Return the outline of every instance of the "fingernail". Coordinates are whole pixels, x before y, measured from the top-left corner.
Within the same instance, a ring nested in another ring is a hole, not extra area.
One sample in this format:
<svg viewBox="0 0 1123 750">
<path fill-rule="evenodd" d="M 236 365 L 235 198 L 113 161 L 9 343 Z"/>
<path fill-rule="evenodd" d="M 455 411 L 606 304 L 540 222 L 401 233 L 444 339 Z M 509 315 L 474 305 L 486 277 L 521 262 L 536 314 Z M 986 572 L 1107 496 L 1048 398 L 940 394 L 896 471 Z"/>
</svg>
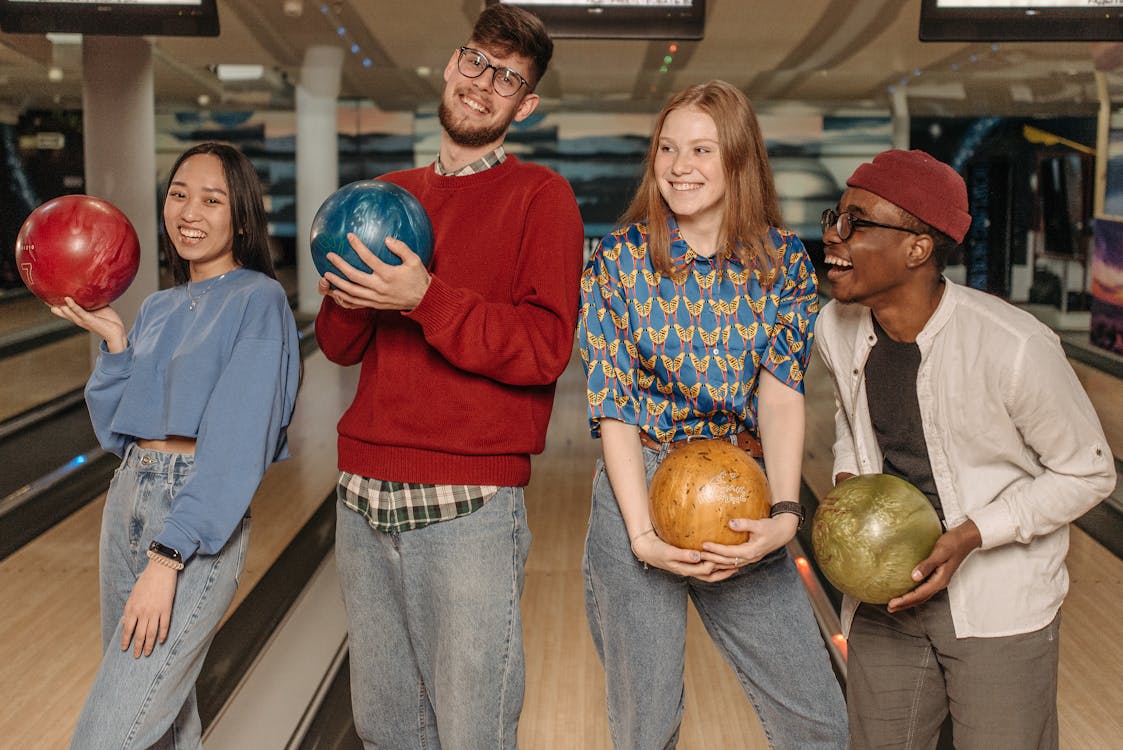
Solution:
<svg viewBox="0 0 1123 750">
<path fill-rule="evenodd" d="M 729 522 L 729 527 L 735 530 L 740 530 L 741 526 L 741 521 L 738 519 L 734 519 Z"/>
</svg>

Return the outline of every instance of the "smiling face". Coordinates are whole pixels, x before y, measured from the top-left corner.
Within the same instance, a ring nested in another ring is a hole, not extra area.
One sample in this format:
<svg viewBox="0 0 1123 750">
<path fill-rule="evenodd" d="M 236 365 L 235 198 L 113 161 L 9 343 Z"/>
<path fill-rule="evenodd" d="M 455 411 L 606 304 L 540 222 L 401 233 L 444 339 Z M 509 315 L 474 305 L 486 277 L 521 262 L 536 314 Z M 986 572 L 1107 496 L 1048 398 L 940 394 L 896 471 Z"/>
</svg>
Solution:
<svg viewBox="0 0 1123 750">
<path fill-rule="evenodd" d="M 459 50 L 455 50 L 444 71 L 445 87 L 438 113 L 441 126 L 452 142 L 459 146 L 472 149 L 491 150 L 502 141 L 511 122 L 524 120 L 537 106 L 538 97 L 524 86 L 512 97 L 504 97 L 496 93 L 492 86 L 494 70 L 487 67 L 479 77 L 471 78 L 464 75 L 458 69 Z M 484 54 L 491 65 L 501 68 L 510 68 L 530 81 L 531 60 L 519 55 L 500 56 L 478 42 L 469 42 L 470 46 Z"/>
<path fill-rule="evenodd" d="M 177 254 L 189 263 L 191 280 L 196 281 L 212 277 L 233 269 L 236 265 L 233 256 L 233 233 L 229 189 L 221 160 L 212 154 L 201 153 L 193 155 L 182 162 L 170 181 L 163 211 L 163 217 L 167 233 Z"/>
<path fill-rule="evenodd" d="M 726 179 L 719 143 L 717 127 L 710 115 L 692 106 L 671 110 L 664 120 L 658 139 L 658 147 L 653 164 L 653 171 L 660 193 L 675 216 L 681 229 L 699 236 L 711 237 L 716 241 L 723 220 Z M 694 248 L 699 252 L 705 252 L 706 248 Z"/>
<path fill-rule="evenodd" d="M 920 238 L 927 235 L 916 235 L 897 229 L 863 226 L 853 228 L 850 236 L 843 242 L 836 228 L 831 226 L 823 236 L 825 259 L 832 297 L 842 302 L 856 302 L 875 308 L 884 301 L 891 299 L 916 276 L 909 271 L 918 265 L 927 262 L 930 256 L 917 246 Z M 904 217 L 894 205 L 873 193 L 859 188 L 848 188 L 839 202 L 839 211 L 849 213 L 854 217 L 891 225 L 902 225 Z"/>
</svg>

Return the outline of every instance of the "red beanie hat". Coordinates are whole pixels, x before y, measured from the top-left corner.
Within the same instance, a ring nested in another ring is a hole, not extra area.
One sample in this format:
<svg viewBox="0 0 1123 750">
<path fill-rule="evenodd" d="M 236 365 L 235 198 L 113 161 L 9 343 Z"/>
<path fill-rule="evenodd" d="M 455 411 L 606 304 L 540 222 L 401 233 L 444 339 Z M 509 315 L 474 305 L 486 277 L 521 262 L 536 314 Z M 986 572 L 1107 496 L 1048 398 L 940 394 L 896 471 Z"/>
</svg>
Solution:
<svg viewBox="0 0 1123 750">
<path fill-rule="evenodd" d="M 847 181 L 848 186 L 863 189 L 875 194 L 899 207 L 935 229 L 947 235 L 957 242 L 961 242 L 971 224 L 965 182 L 953 168 L 921 150 L 887 150 L 877 155 L 871 163 L 862 163 Z"/>
</svg>

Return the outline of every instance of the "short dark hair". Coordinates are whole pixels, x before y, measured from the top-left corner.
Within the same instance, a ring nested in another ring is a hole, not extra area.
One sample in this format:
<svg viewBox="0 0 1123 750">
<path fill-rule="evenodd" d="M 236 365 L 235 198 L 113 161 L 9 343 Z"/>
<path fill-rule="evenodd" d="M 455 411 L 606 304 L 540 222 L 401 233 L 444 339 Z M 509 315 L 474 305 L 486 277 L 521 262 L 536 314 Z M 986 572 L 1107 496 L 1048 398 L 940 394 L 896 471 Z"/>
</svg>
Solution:
<svg viewBox="0 0 1123 750">
<path fill-rule="evenodd" d="M 553 53 L 553 43 L 541 20 L 529 11 L 509 5 L 497 3 L 486 7 L 477 18 L 469 41 L 482 44 L 502 55 L 517 55 L 529 59 L 534 67 L 531 73 L 533 89 L 545 74 Z"/>
<path fill-rule="evenodd" d="M 259 271 L 276 279 L 269 244 L 268 225 L 259 178 L 250 160 L 232 145 L 214 142 L 206 142 L 187 149 L 178 157 L 169 174 L 168 181 L 173 180 L 182 163 L 194 155 L 211 154 L 220 160 L 229 191 L 229 201 L 233 234 L 233 258 L 239 266 Z M 189 263 L 178 255 L 161 218 L 161 243 L 176 285 L 184 283 L 190 279 Z M 167 199 L 167 189 L 165 189 L 161 210 Z"/>
<path fill-rule="evenodd" d="M 944 271 L 952 255 L 962 244 L 944 232 L 921 220 L 901 207 L 891 204 L 900 217 L 903 225 L 920 233 L 929 235 L 933 241 L 932 257 L 935 262 L 938 271 Z"/>
<path fill-rule="evenodd" d="M 933 257 L 936 263 L 937 270 L 944 271 L 952 254 L 961 244 L 945 233 L 921 222 L 917 222 L 923 227 L 927 227 L 927 233 L 933 238 Z"/>
</svg>

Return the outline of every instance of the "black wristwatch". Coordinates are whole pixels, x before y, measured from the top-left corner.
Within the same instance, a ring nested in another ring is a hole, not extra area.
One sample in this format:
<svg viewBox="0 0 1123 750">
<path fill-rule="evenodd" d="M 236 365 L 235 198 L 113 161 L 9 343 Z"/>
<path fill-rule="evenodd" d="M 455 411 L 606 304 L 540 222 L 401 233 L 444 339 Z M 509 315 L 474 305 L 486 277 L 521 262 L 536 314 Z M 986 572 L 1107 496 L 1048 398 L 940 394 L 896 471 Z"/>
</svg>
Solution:
<svg viewBox="0 0 1123 750">
<path fill-rule="evenodd" d="M 782 501 L 771 504 L 770 517 L 775 517 L 781 514 L 788 513 L 796 515 L 798 519 L 797 530 L 801 528 L 805 519 L 805 511 L 802 505 L 798 502 Z"/>
<path fill-rule="evenodd" d="M 182 556 L 178 550 L 162 544 L 154 539 L 149 546 L 149 551 L 173 561 L 181 565 L 183 564 Z"/>
</svg>

